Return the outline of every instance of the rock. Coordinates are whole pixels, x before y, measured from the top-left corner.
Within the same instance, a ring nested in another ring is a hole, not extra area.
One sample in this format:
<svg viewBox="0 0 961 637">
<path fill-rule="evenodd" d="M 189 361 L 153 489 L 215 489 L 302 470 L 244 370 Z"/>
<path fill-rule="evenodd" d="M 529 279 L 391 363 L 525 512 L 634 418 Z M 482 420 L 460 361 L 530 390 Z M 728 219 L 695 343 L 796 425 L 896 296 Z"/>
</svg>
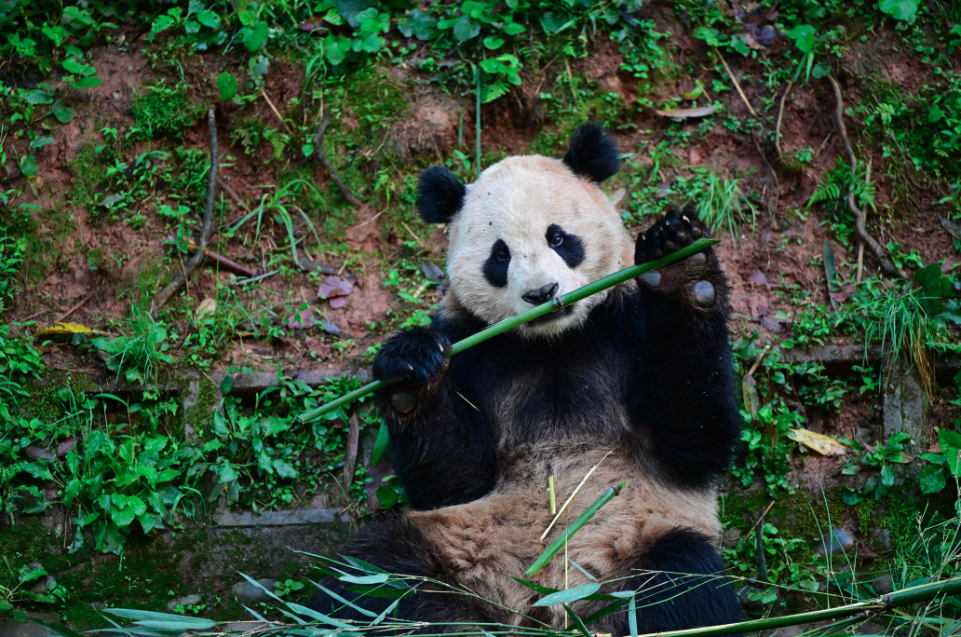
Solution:
<svg viewBox="0 0 961 637">
<path fill-rule="evenodd" d="M 263 588 L 273 593 L 275 580 L 268 578 L 262 578 L 255 581 L 264 588 L 254 585 L 247 581 L 240 582 L 234 585 L 231 589 L 231 593 L 240 601 L 249 604 L 253 604 L 270 601 L 272 599 Z"/>
<path fill-rule="evenodd" d="M 199 594 L 192 594 L 172 599 L 166 603 L 166 610 L 169 612 L 175 612 L 178 606 L 184 607 L 184 609 L 201 603 L 202 599 Z"/>
<path fill-rule="evenodd" d="M 889 531 L 886 529 L 877 528 L 871 531 L 870 536 L 877 543 L 878 547 L 882 552 L 886 552 L 892 550 L 892 542 Z"/>
<path fill-rule="evenodd" d="M 93 609 L 98 610 L 103 609 L 107 607 L 107 603 L 102 601 L 94 601 L 92 602 L 88 602 L 88 606 Z"/>
<path fill-rule="evenodd" d="M 883 404 L 883 432 L 885 442 L 899 432 L 908 432 L 913 440 L 925 448 L 930 444 L 927 427 L 927 418 L 928 400 L 916 366 L 906 367 L 905 363 L 897 360 L 891 364 L 890 372 L 885 373 Z"/>
<path fill-rule="evenodd" d="M 46 575 L 41 577 L 37 580 L 31 583 L 28 589 L 31 592 L 38 595 L 45 595 L 56 586 L 56 579 L 49 575 Z"/>
<path fill-rule="evenodd" d="M 878 578 L 872 582 L 872 586 L 878 594 L 883 595 L 891 593 L 894 589 L 893 578 L 889 573 Z"/>
<path fill-rule="evenodd" d="M 21 622 L 11 617 L 0 617 L 0 637 L 59 637 L 59 633 L 34 622 Z M 61 618 L 51 615 L 41 615 L 37 613 L 31 613 L 31 618 L 47 622 L 59 622 Z"/>
<path fill-rule="evenodd" d="M 826 553 L 830 555 L 848 551 L 854 548 L 854 541 L 845 531 L 838 529 L 834 529 L 831 533 L 826 543 L 818 548 L 818 552 L 822 554 Z"/>
<path fill-rule="evenodd" d="M 737 544 L 741 537 L 741 530 L 735 527 L 732 527 L 725 530 L 722 537 L 722 546 L 725 548 L 734 548 Z"/>
</svg>

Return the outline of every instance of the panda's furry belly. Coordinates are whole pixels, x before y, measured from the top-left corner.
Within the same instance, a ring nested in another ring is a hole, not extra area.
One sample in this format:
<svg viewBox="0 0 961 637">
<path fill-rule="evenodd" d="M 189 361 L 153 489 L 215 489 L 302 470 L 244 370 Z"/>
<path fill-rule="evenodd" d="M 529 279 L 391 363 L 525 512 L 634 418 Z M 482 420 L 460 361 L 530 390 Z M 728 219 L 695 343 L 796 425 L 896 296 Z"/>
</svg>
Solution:
<svg viewBox="0 0 961 637">
<path fill-rule="evenodd" d="M 630 453 L 598 446 L 597 441 L 580 443 L 568 441 L 562 443 L 536 443 L 518 448 L 503 468 L 495 490 L 479 500 L 460 505 L 408 513 L 408 519 L 420 528 L 431 550 L 432 556 L 450 584 L 461 586 L 516 613 L 528 614 L 538 594 L 507 576 L 523 577 L 524 570 L 581 514 L 611 487 L 624 480 L 625 486 L 567 544 L 568 557 L 601 581 L 629 577 L 649 544 L 677 527 L 691 528 L 715 540 L 720 532 L 714 488 L 685 490 L 663 484 Z M 588 583 L 592 580 L 572 566 L 565 574 L 563 550 L 531 579 L 533 583 L 560 590 Z M 554 517 L 549 512 L 548 477 L 553 474 L 558 511 L 590 469 L 600 462 L 600 467 L 591 475 L 542 543 L 539 538 Z M 553 606 L 545 619 L 556 626 L 564 623 L 562 606 Z M 617 591 L 616 583 L 604 588 Z"/>
</svg>

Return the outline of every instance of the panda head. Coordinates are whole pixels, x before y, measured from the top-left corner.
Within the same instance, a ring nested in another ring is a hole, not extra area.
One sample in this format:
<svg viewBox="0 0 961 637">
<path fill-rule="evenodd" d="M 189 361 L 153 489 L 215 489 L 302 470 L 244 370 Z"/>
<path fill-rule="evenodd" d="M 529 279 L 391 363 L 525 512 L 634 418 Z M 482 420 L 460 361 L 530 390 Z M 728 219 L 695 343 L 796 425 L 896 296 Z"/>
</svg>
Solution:
<svg viewBox="0 0 961 637">
<path fill-rule="evenodd" d="M 520 313 L 623 268 L 633 248 L 618 214 L 598 185 L 620 169 L 616 143 L 597 124 L 584 124 L 576 130 L 563 160 L 534 155 L 509 157 L 486 169 L 475 183 L 464 187 L 448 169 L 436 165 L 421 175 L 418 194 L 418 209 L 427 223 L 449 223 L 449 241 L 447 267 L 451 287 L 440 311 L 453 312 L 461 308 L 491 324 Z M 600 293 L 517 328 L 524 337 L 552 337 L 584 323 L 592 307 L 604 299 L 607 293 Z"/>
</svg>

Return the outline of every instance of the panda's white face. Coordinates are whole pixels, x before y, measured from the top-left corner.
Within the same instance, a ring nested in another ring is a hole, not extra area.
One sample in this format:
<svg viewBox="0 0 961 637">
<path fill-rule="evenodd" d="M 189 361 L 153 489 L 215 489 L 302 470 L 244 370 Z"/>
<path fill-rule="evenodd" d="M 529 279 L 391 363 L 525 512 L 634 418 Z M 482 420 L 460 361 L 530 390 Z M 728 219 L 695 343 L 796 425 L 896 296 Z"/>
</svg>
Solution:
<svg viewBox="0 0 961 637">
<path fill-rule="evenodd" d="M 577 177 L 561 161 L 540 156 L 510 157 L 484 171 L 478 181 L 469 187 L 462 207 L 449 225 L 448 269 L 452 300 L 491 324 L 518 314 L 623 268 L 632 254 L 633 246 L 616 210 L 598 186 L 587 179 Z M 521 326 L 518 333 L 529 337 L 552 336 L 584 323 L 592 307 L 603 300 L 607 293 L 599 293 L 573 305 Z"/>
</svg>

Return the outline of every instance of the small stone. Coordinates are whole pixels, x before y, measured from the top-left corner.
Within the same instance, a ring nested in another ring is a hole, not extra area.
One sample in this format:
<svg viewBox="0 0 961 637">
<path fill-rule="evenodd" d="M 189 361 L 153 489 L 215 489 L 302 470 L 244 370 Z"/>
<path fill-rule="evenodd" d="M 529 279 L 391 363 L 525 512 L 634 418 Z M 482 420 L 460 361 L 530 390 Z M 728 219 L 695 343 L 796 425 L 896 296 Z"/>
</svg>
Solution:
<svg viewBox="0 0 961 637">
<path fill-rule="evenodd" d="M 390 397 L 391 405 L 394 409 L 403 414 L 409 414 L 416 406 L 417 402 L 415 394 L 411 392 L 397 392 Z"/>
<path fill-rule="evenodd" d="M 89 607 L 96 610 L 103 609 L 107 607 L 107 603 L 103 601 L 95 601 L 91 602 L 87 602 Z"/>
<path fill-rule="evenodd" d="M 166 610 L 169 612 L 175 612 L 178 606 L 182 607 L 183 609 L 200 604 L 202 600 L 201 596 L 198 594 L 192 594 L 172 599 L 166 603 Z"/>
<path fill-rule="evenodd" d="M 45 595 L 51 590 L 56 587 L 57 582 L 51 575 L 46 575 L 41 577 L 30 585 L 28 590 L 37 595 Z"/>
<path fill-rule="evenodd" d="M 878 547 L 882 552 L 886 552 L 892 550 L 892 542 L 890 532 L 886 529 L 876 528 L 870 532 L 870 537 L 876 542 Z"/>
<path fill-rule="evenodd" d="M 661 281 L 661 273 L 655 270 L 653 271 L 647 272 L 639 276 L 638 278 L 650 287 L 654 288 L 658 287 Z"/>
<path fill-rule="evenodd" d="M 255 585 L 247 581 L 243 581 L 236 584 L 231 588 L 231 593 L 240 601 L 249 604 L 254 604 L 268 601 L 272 599 L 265 591 L 273 591 L 276 580 L 268 578 L 262 578 L 255 581 L 261 586 Z"/>
<path fill-rule="evenodd" d="M 695 304 L 700 307 L 705 308 L 710 306 L 714 303 L 715 297 L 715 291 L 714 287 L 710 282 L 701 280 L 695 283 L 692 290 L 692 297 Z"/>
<path fill-rule="evenodd" d="M 690 263 L 700 266 L 707 264 L 707 255 L 701 251 L 690 256 L 689 259 Z"/>
<path fill-rule="evenodd" d="M 818 552 L 822 554 L 826 553 L 832 555 L 839 553 L 848 551 L 854 548 L 854 542 L 848 534 L 844 531 L 839 529 L 834 529 L 831 533 L 825 544 L 819 547 Z"/>
<path fill-rule="evenodd" d="M 885 595 L 891 593 L 894 589 L 893 578 L 889 573 L 878 578 L 872 582 L 872 586 L 879 595 Z"/>
<path fill-rule="evenodd" d="M 741 530 L 735 527 L 732 527 L 725 530 L 722 537 L 722 544 L 724 548 L 734 548 L 737 544 L 741 537 Z"/>
</svg>

